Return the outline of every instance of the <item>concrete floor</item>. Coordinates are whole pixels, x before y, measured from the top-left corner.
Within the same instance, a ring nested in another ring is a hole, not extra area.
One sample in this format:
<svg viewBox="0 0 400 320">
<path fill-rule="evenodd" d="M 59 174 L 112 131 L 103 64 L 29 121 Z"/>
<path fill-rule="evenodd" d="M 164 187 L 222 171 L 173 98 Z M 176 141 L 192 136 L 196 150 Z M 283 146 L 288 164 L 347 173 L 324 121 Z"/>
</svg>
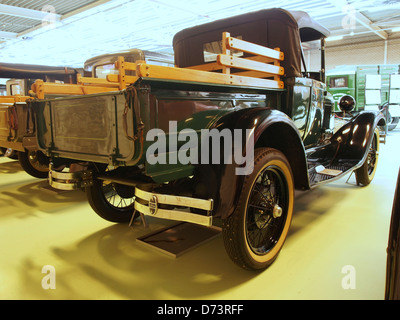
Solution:
<svg viewBox="0 0 400 320">
<path fill-rule="evenodd" d="M 347 177 L 308 192 L 298 193 L 296 197 L 294 217 L 289 235 L 279 257 L 270 268 L 261 273 L 255 273 L 242 270 L 231 262 L 226 254 L 221 235 L 175 259 L 141 245 L 134 239 L 172 223 L 149 218 L 150 226 L 147 230 L 141 224 L 130 228 L 126 225 L 116 225 L 103 220 L 95 214 L 89 206 L 82 191 L 53 194 L 42 189 L 43 182 L 31 177 L 22 170 L 16 161 L 0 158 L 0 257 L 0 299 L 229 299 L 384 299 L 387 243 L 395 185 L 400 164 L 400 154 L 397 148 L 400 144 L 400 129 L 396 129 L 388 136 L 386 145 L 382 145 L 377 173 L 371 185 L 367 187 L 356 187 L 354 174 L 346 184 Z M 56 289 L 43 289 L 42 282 L 51 274 L 42 268 L 49 265 L 54 267 Z M 346 289 L 343 285 L 350 274 L 353 286 Z"/>
</svg>

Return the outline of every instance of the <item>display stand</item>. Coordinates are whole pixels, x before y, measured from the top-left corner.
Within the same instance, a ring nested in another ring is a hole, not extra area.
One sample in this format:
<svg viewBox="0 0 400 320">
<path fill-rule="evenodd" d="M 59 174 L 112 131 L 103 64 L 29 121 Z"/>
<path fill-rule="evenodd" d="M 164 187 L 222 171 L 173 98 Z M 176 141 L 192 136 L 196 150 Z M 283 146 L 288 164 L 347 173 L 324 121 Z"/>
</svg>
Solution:
<svg viewBox="0 0 400 320">
<path fill-rule="evenodd" d="M 176 224 L 156 231 L 143 236 L 136 239 L 136 241 L 146 246 L 171 257 L 176 258 L 206 242 L 215 238 L 221 233 L 221 228 L 213 226 L 209 227 L 185 222 L 180 222 Z"/>
</svg>

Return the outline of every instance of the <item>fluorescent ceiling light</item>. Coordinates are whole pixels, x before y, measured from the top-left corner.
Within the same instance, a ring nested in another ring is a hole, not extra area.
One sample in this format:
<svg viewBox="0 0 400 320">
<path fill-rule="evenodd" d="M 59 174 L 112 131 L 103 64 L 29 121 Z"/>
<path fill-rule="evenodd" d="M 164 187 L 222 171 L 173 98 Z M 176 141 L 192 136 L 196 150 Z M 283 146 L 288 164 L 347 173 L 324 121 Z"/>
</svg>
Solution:
<svg viewBox="0 0 400 320">
<path fill-rule="evenodd" d="M 327 41 L 329 41 L 327 42 L 341 40 L 343 39 L 343 35 L 339 36 L 335 36 L 329 37 L 325 40 Z"/>
<path fill-rule="evenodd" d="M 50 14 L 44 10 L 42 11 L 34 10 L 20 7 L 2 4 L 0 4 L 0 14 L 9 15 L 19 17 L 32 19 L 37 20 L 41 20 L 46 19 L 46 17 Z M 57 14 L 53 13 L 53 16 L 55 20 L 59 20 L 61 16 Z"/>
<path fill-rule="evenodd" d="M 0 31 L 0 38 L 9 39 L 13 39 L 17 37 L 17 33 L 2 31 Z"/>
</svg>

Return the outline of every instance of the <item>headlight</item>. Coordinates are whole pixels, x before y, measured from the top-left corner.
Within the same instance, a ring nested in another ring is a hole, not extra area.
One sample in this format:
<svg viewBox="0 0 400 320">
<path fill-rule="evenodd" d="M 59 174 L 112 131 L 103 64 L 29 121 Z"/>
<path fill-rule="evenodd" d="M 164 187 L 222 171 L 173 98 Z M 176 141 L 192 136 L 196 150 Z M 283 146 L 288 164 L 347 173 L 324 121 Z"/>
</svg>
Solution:
<svg viewBox="0 0 400 320">
<path fill-rule="evenodd" d="M 344 95 L 340 98 L 339 103 L 339 108 L 340 108 L 342 112 L 350 112 L 354 109 L 356 105 L 356 101 L 355 100 L 352 96 L 348 95 Z"/>
</svg>

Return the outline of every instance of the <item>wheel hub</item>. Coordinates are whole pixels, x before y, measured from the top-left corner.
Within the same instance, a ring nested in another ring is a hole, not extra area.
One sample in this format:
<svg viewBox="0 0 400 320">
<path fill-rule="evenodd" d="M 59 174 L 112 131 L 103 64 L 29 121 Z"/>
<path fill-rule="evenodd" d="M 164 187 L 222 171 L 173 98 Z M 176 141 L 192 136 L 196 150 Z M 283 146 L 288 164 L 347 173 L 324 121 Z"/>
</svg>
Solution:
<svg viewBox="0 0 400 320">
<path fill-rule="evenodd" d="M 114 188 L 118 195 L 123 198 L 133 198 L 135 190 L 134 187 L 124 185 L 116 183 L 114 183 Z"/>
<path fill-rule="evenodd" d="M 273 216 L 274 218 L 278 218 L 282 216 L 283 209 L 282 211 L 282 208 L 278 205 L 276 203 L 273 209 Z"/>
</svg>

